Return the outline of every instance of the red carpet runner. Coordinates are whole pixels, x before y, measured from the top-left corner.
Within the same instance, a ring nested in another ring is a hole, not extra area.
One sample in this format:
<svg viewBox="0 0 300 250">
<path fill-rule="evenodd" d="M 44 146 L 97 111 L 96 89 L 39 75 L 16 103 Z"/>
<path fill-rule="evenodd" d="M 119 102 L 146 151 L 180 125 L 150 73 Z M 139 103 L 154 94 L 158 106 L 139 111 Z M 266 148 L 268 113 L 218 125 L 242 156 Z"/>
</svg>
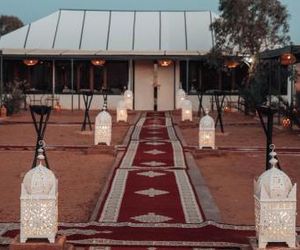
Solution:
<svg viewBox="0 0 300 250">
<path fill-rule="evenodd" d="M 206 221 L 200 205 L 195 194 L 187 172 L 187 167 L 182 147 L 174 131 L 172 121 L 168 114 L 151 112 L 141 117 L 135 127 L 129 144 L 119 166 L 116 169 L 103 203 L 99 208 L 95 221 L 81 224 L 65 223 L 60 226 L 60 233 L 66 235 L 69 242 L 76 245 L 97 246 L 93 249 L 124 249 L 120 246 L 134 247 L 138 249 L 164 249 L 164 247 L 176 247 L 176 249 L 188 249 L 200 247 L 228 248 L 233 249 L 245 246 L 248 242 L 247 236 L 254 236 L 253 227 L 232 226 Z M 12 237 L 16 230 L 6 231 L 3 236 Z M 102 248 L 98 246 L 105 246 L 108 248 Z"/>
<path fill-rule="evenodd" d="M 158 116 L 153 114 L 146 117 L 141 118 L 136 127 L 125 155 L 119 167 L 116 171 L 110 190 L 105 203 L 99 216 L 99 222 L 123 222 L 140 223 L 145 226 L 149 223 L 200 223 L 204 220 L 188 177 L 185 170 L 186 166 L 181 146 L 175 135 L 170 118 L 164 118 L 163 113 Z"/>
</svg>

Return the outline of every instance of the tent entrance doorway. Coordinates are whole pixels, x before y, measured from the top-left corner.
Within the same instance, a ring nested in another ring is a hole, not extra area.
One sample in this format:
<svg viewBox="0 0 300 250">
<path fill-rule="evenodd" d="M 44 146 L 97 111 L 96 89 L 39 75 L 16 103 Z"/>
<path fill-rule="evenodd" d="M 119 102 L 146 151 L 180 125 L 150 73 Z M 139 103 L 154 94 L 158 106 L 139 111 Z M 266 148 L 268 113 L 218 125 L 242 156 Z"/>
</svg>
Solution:
<svg viewBox="0 0 300 250">
<path fill-rule="evenodd" d="M 175 86 L 174 75 L 174 66 L 173 64 L 167 67 L 161 67 L 151 61 L 135 61 L 134 80 L 135 86 L 134 88 L 135 110 L 155 110 L 159 111 L 174 110 L 174 90 Z"/>
</svg>

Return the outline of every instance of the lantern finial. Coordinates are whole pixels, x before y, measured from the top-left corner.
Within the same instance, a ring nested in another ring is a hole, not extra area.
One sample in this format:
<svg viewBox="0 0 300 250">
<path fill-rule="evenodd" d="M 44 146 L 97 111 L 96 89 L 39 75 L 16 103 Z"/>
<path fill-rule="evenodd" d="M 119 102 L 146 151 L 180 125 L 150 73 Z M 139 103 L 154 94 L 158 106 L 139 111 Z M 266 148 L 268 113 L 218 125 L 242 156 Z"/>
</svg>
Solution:
<svg viewBox="0 0 300 250">
<path fill-rule="evenodd" d="M 270 146 L 271 151 L 272 150 L 269 154 L 271 158 L 269 161 L 269 162 L 271 165 L 271 167 L 277 167 L 278 160 L 275 158 L 277 155 L 277 153 L 275 151 L 275 146 L 276 145 L 272 144 Z"/>
<path fill-rule="evenodd" d="M 205 115 L 208 115 L 209 113 L 209 112 L 208 108 L 205 108 Z"/>
<path fill-rule="evenodd" d="M 39 165 L 42 165 L 42 161 L 45 160 L 44 151 L 43 147 L 45 146 L 45 142 L 42 140 L 40 140 L 38 144 L 39 144 L 39 147 L 37 151 L 38 152 L 37 159 L 39 162 L 38 166 Z"/>
</svg>

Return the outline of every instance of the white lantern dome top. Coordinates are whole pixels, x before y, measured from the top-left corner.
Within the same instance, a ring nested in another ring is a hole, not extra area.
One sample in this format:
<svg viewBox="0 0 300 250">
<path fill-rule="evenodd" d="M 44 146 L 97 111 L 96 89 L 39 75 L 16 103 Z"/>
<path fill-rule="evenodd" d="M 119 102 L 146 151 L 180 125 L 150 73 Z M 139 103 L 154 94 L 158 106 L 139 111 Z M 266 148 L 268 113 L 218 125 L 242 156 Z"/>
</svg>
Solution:
<svg viewBox="0 0 300 250">
<path fill-rule="evenodd" d="M 112 123 L 112 118 L 108 111 L 102 110 L 104 111 L 102 111 L 98 114 L 96 119 L 98 120 L 100 124 L 103 123 Z"/>
<path fill-rule="evenodd" d="M 23 180 L 23 184 L 28 194 L 33 195 L 48 195 L 56 183 L 56 178 L 53 172 L 49 169 L 42 165 L 41 160 L 45 159 L 44 158 L 42 149 L 39 149 L 39 154 L 37 158 L 39 160 L 39 164 L 37 166 L 26 173 Z"/>
<path fill-rule="evenodd" d="M 124 96 L 127 98 L 132 98 L 133 96 L 133 94 L 131 90 L 127 90 L 124 92 Z"/>
<path fill-rule="evenodd" d="M 215 123 L 213 118 L 209 115 L 208 114 L 209 112 L 207 108 L 205 110 L 205 116 L 201 118 L 199 126 L 200 126 L 200 129 L 215 129 Z"/>
<path fill-rule="evenodd" d="M 182 89 L 178 89 L 177 92 L 177 96 L 180 96 L 181 97 L 182 95 L 184 98 L 186 94 L 184 90 Z"/>
<path fill-rule="evenodd" d="M 279 169 L 277 167 L 278 160 L 275 159 L 276 153 L 274 150 L 275 147 L 273 145 L 273 150 L 270 154 L 271 158 L 270 162 L 271 166 L 271 168 L 267 170 L 258 178 L 255 192 L 258 197 L 261 197 L 262 193 L 262 187 L 265 190 L 269 198 L 274 199 L 278 199 L 287 198 L 293 186 L 291 181 L 289 177 L 282 171 Z"/>
</svg>

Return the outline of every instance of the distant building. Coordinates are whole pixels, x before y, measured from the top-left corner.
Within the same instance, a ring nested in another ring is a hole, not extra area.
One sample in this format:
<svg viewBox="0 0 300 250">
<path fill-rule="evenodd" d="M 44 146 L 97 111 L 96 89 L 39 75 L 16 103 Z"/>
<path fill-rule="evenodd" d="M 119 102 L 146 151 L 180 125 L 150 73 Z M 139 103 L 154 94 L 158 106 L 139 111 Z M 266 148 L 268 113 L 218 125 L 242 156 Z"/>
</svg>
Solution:
<svg viewBox="0 0 300 250">
<path fill-rule="evenodd" d="M 31 101 L 44 99 L 59 98 L 62 108 L 75 109 L 84 107 L 80 93 L 80 89 L 92 89 L 97 94 L 91 108 L 100 108 L 102 100 L 100 92 L 103 87 L 109 90 L 108 106 L 114 109 L 125 88 L 131 89 L 134 94 L 134 109 L 139 110 L 173 110 L 175 106 L 175 92 L 181 86 L 188 94 L 193 103 L 194 108 L 198 107 L 196 94 L 198 90 L 218 89 L 229 90 L 237 89 L 241 83 L 243 72 L 247 71 L 246 66 L 240 65 L 237 70 L 217 70 L 210 67 L 207 63 L 207 54 L 212 49 L 214 42 L 214 34 L 209 28 L 216 15 L 209 11 L 109 11 L 87 10 L 65 10 L 58 11 L 8 34 L 0 37 L 0 48 L 2 52 L 4 84 L 15 79 L 26 79 L 31 86 L 26 91 Z M 39 60 L 31 62 L 35 66 L 28 66 L 24 64 L 24 59 Z"/>
</svg>

